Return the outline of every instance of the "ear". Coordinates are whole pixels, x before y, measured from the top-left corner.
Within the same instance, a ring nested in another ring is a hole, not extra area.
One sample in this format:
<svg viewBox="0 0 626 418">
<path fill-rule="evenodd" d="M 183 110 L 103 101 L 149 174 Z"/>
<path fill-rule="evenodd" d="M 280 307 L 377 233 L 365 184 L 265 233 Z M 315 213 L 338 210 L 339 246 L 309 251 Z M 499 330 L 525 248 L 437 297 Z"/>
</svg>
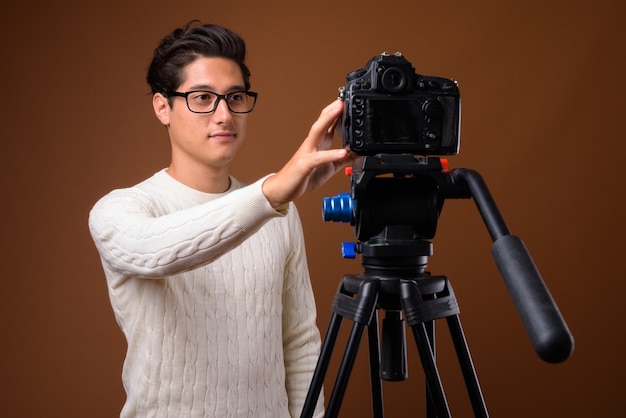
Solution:
<svg viewBox="0 0 626 418">
<path fill-rule="evenodd" d="M 169 124 L 169 114 L 171 109 L 167 98 L 160 93 L 155 93 L 153 96 L 153 108 L 156 116 L 160 121 L 163 125 L 168 126 Z"/>
</svg>

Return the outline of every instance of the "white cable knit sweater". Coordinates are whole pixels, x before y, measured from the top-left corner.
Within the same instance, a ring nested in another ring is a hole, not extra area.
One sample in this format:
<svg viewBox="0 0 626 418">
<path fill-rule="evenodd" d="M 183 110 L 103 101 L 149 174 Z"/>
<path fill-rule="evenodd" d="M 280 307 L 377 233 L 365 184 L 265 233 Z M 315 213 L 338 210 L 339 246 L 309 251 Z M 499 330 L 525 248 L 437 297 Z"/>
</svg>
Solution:
<svg viewBox="0 0 626 418">
<path fill-rule="evenodd" d="M 255 417 L 279 418 L 299 416 L 319 352 L 320 343 L 314 300 L 307 267 L 302 230 L 295 206 L 291 205 L 286 215 L 272 209 L 261 191 L 262 180 L 245 187 L 232 177 L 230 190 L 222 194 L 205 194 L 179 183 L 163 170 L 132 188 L 113 191 L 98 202 L 90 212 L 90 231 L 101 257 L 114 313 L 128 344 L 122 376 L 127 398 L 120 417 Z M 323 399 L 320 395 L 315 417 L 323 416 Z"/>
</svg>

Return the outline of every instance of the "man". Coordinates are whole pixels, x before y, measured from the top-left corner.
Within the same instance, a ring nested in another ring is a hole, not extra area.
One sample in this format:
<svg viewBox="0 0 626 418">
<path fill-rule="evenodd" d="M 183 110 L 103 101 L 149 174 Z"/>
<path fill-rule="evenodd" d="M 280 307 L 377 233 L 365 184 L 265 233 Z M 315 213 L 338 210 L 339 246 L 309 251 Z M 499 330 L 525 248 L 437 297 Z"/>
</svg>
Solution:
<svg viewBox="0 0 626 418">
<path fill-rule="evenodd" d="M 329 149 L 342 105 L 338 100 L 324 109 L 299 149 L 281 170 L 245 187 L 230 174 L 230 165 L 244 140 L 248 113 L 254 109 L 257 93 L 251 92 L 243 39 L 231 31 L 216 25 L 191 25 L 174 31 L 157 46 L 147 77 L 152 90 L 154 114 L 167 129 L 171 145 L 171 164 L 135 187 L 113 191 L 99 201 L 90 212 L 89 227 L 102 260 L 114 314 L 129 344 L 122 375 L 127 397 L 121 417 L 299 417 L 319 352 L 320 340 L 301 227 L 295 206 L 290 202 L 324 183 L 352 159 L 344 149 Z M 324 415 L 321 397 L 316 410 L 316 417 Z"/>
</svg>

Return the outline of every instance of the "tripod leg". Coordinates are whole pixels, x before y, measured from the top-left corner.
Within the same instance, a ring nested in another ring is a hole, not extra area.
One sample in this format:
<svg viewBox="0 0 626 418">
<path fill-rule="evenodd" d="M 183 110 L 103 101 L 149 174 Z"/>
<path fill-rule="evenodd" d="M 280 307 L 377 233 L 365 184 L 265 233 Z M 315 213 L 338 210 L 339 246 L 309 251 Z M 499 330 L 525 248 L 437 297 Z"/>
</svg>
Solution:
<svg viewBox="0 0 626 418">
<path fill-rule="evenodd" d="M 424 323 L 418 323 L 411 326 L 414 335 L 421 361 L 426 377 L 428 391 L 438 418 L 450 418 L 450 414 L 449 409 L 439 374 L 436 366 L 431 348 L 430 341 L 428 337 L 426 327 Z"/>
<path fill-rule="evenodd" d="M 431 352 L 433 357 L 433 361 L 436 363 L 435 330 L 434 321 L 423 322 L 426 330 L 426 334 L 429 339 Z M 437 418 L 436 410 L 433 403 L 428 385 L 429 383 L 427 378 L 426 381 L 426 401 L 426 418 Z"/>
<path fill-rule="evenodd" d="M 329 401 L 326 413 L 326 418 L 334 418 L 338 416 L 340 406 L 344 396 L 350 374 L 354 364 L 361 339 L 365 328 L 365 324 L 355 322 L 352 329 L 338 374 Z"/>
<path fill-rule="evenodd" d="M 384 418 L 382 382 L 381 376 L 380 365 L 379 335 L 378 330 L 378 317 L 375 312 L 368 327 L 369 356 L 370 366 L 370 376 L 373 414 L 373 418 Z"/>
<path fill-rule="evenodd" d="M 301 418 L 312 418 L 323 384 L 324 379 L 326 375 L 332 353 L 342 321 L 342 317 L 333 312 L 329 326 L 313 376 L 312 381 L 307 394 L 301 415 Z"/>
<path fill-rule="evenodd" d="M 429 418 L 431 413 L 431 409 L 435 410 L 437 418 L 450 418 L 450 413 L 439 374 L 435 363 L 434 354 L 434 343 L 429 336 L 429 332 L 434 335 L 434 329 L 430 323 L 439 316 L 431 316 L 424 314 L 431 311 L 427 308 L 425 308 L 423 298 L 417 283 L 411 280 L 401 281 L 400 288 L 402 305 L 406 315 L 408 324 L 411 326 L 417 346 L 420 358 L 426 378 L 426 386 L 432 402 L 432 408 L 428 408 Z"/>
<path fill-rule="evenodd" d="M 460 321 L 458 314 L 447 318 L 448 324 L 457 355 L 463 374 L 475 417 L 480 418 L 487 418 L 489 417 L 481 390 L 471 357 Z"/>
<path fill-rule="evenodd" d="M 359 286 L 358 293 L 354 306 L 354 322 L 341 365 L 329 401 L 326 413 L 326 418 L 333 418 L 337 417 L 341 403 L 343 399 L 347 385 L 348 380 L 356 359 L 356 356 L 365 327 L 369 324 L 375 314 L 378 295 L 378 284 L 374 281 L 361 281 Z"/>
</svg>

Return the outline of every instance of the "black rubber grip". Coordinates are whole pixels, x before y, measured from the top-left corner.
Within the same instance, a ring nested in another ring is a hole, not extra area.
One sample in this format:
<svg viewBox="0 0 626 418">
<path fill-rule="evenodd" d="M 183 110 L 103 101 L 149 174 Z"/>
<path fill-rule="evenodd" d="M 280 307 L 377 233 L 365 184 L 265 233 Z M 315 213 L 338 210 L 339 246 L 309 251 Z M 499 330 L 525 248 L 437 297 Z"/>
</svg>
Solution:
<svg viewBox="0 0 626 418">
<path fill-rule="evenodd" d="M 555 363 L 564 361 L 572 354 L 574 346 L 574 340 L 569 330 L 540 274 L 521 239 L 512 235 L 507 235 L 495 240 L 492 249 L 492 254 L 534 347 L 539 357 L 548 362 Z"/>
</svg>

